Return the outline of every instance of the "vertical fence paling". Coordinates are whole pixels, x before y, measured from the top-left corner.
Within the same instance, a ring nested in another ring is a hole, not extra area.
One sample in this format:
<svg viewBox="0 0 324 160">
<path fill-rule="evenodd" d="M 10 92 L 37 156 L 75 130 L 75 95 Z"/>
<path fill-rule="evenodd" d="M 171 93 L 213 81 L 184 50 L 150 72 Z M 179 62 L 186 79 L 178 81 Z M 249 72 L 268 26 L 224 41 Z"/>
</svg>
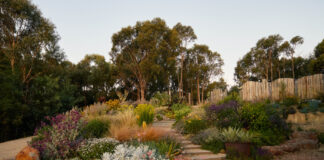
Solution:
<svg viewBox="0 0 324 160">
<path fill-rule="evenodd" d="M 324 74 L 317 74 L 315 75 L 302 77 L 294 81 L 292 78 L 281 78 L 276 80 L 272 82 L 268 82 L 265 80 L 260 81 L 262 82 L 249 81 L 243 84 L 240 93 L 241 98 L 246 101 L 258 101 L 268 99 L 275 100 L 279 100 L 283 94 L 287 96 L 296 96 L 302 99 L 311 99 L 316 97 L 318 93 L 324 91 Z M 282 88 L 282 84 L 284 84 L 284 91 Z M 282 92 L 284 93 L 279 93 Z"/>
<path fill-rule="evenodd" d="M 210 97 L 210 101 L 213 103 L 217 103 L 218 102 L 227 96 L 227 92 L 220 89 L 214 89 L 211 93 Z"/>
</svg>

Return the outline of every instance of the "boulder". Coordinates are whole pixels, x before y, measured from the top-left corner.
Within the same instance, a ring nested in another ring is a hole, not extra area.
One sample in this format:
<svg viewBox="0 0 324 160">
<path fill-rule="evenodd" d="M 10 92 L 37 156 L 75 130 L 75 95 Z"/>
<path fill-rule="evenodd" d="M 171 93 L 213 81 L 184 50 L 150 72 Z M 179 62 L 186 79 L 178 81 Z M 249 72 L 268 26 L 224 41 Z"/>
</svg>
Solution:
<svg viewBox="0 0 324 160">
<path fill-rule="evenodd" d="M 36 149 L 28 146 L 24 148 L 16 155 L 16 160 L 37 160 L 41 159 L 39 157 L 39 151 Z"/>
</svg>

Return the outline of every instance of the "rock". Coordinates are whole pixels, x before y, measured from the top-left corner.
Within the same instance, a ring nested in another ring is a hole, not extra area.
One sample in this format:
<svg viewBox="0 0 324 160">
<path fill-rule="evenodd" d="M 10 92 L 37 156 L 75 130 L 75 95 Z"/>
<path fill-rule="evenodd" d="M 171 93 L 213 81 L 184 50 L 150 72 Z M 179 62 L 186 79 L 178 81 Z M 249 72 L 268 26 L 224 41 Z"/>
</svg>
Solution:
<svg viewBox="0 0 324 160">
<path fill-rule="evenodd" d="M 272 154 L 272 155 L 276 155 L 275 156 L 286 154 L 285 153 L 280 147 L 276 146 L 262 146 L 261 149 L 265 150 Z"/>
<path fill-rule="evenodd" d="M 39 151 L 36 149 L 28 146 L 24 148 L 16 155 L 16 160 L 37 160 L 41 159 L 39 157 Z"/>
</svg>

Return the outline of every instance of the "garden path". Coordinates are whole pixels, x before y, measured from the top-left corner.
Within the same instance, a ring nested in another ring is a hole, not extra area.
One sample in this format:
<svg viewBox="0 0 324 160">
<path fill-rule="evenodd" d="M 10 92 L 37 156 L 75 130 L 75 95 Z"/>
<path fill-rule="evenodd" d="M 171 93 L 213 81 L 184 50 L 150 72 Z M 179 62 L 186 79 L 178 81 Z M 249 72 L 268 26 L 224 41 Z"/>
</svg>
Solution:
<svg viewBox="0 0 324 160">
<path fill-rule="evenodd" d="M 180 141 L 183 148 L 183 152 L 182 155 L 187 158 L 193 160 L 224 160 L 226 157 L 226 155 L 221 153 L 215 154 L 207 150 L 201 149 L 201 147 L 202 146 L 193 144 L 189 139 L 178 133 L 173 129 L 172 130 L 172 126 L 175 121 L 173 120 L 164 120 L 156 122 L 153 123 L 153 127 L 157 127 L 162 128 L 170 132 L 172 136 L 173 136 Z"/>
<path fill-rule="evenodd" d="M 14 160 L 16 155 L 17 155 L 19 151 L 20 151 L 25 147 L 27 146 L 27 142 L 31 140 L 32 137 L 25 137 L 27 138 L 22 138 L 5 142 L 1 143 L 0 144 L 0 160 Z"/>
</svg>

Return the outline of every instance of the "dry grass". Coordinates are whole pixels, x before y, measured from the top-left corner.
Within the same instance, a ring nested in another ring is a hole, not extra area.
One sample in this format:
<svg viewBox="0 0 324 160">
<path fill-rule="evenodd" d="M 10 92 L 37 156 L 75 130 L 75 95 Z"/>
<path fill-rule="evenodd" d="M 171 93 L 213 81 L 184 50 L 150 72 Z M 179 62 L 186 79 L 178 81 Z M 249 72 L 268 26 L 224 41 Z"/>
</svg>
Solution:
<svg viewBox="0 0 324 160">
<path fill-rule="evenodd" d="M 162 137 L 166 137 L 168 135 L 166 131 L 166 130 L 159 128 L 152 127 L 148 127 L 146 128 L 140 128 L 142 129 L 138 130 L 137 137 L 139 141 L 156 141 L 162 138 Z"/>
<path fill-rule="evenodd" d="M 110 131 L 110 136 L 120 141 L 125 141 L 133 139 L 136 137 L 136 134 L 139 129 L 139 128 L 136 122 L 136 118 L 133 110 L 131 109 L 129 109 L 122 112 L 118 112 L 117 114 L 109 116 L 110 121 L 111 123 L 109 131 Z"/>
<path fill-rule="evenodd" d="M 84 107 L 83 111 L 81 112 L 83 116 L 87 117 L 90 116 L 88 117 L 94 116 L 98 116 L 105 115 L 108 109 L 108 106 L 104 103 L 95 103 L 95 104 L 88 106 Z"/>
</svg>

